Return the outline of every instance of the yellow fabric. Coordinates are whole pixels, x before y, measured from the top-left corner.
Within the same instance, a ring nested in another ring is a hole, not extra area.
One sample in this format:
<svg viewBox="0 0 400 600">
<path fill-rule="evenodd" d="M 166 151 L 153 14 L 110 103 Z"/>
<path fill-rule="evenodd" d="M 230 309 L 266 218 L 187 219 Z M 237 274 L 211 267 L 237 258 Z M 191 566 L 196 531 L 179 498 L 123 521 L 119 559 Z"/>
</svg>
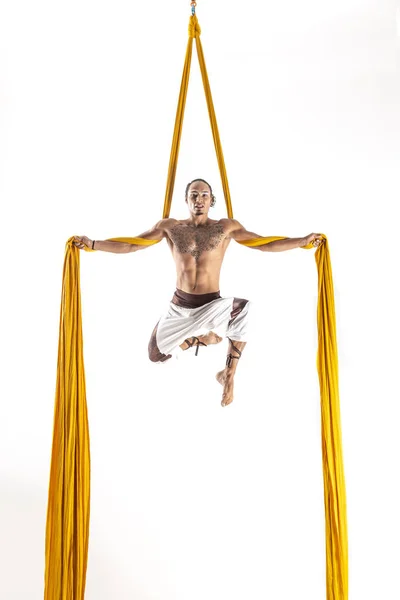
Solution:
<svg viewBox="0 0 400 600">
<path fill-rule="evenodd" d="M 318 294 L 317 317 L 318 338 L 317 367 L 320 389 L 322 457 L 324 486 L 326 557 L 326 600 L 348 600 L 348 547 L 346 497 L 344 469 L 342 451 L 341 428 L 338 376 L 338 359 L 336 335 L 336 324 L 333 283 L 328 241 L 324 235 L 324 242 L 315 252 L 318 275 Z M 240 242 L 243 246 L 255 247 L 285 238 L 278 236 L 264 238 L 257 238 Z M 314 248 L 311 244 L 304 247 L 305 249 Z"/>
<path fill-rule="evenodd" d="M 190 17 L 189 26 L 189 35 L 177 109 L 169 164 L 163 213 L 163 218 L 167 218 L 170 213 L 178 159 L 188 85 L 189 81 L 192 52 L 192 44 L 195 38 L 197 51 L 208 110 L 217 158 L 227 210 L 228 217 L 233 219 L 233 214 L 229 186 L 220 138 L 211 92 L 200 36 L 201 30 L 196 15 Z"/>
<path fill-rule="evenodd" d="M 52 452 L 47 516 L 46 539 L 45 600 L 76 600 L 84 598 L 88 547 L 90 504 L 90 451 L 84 368 L 79 269 L 80 265 L 79 251 L 72 243 L 73 237 L 67 241 L 64 262 L 59 330 L 59 339 Z"/>
<path fill-rule="evenodd" d="M 129 237 L 118 237 L 114 238 L 108 238 L 107 242 L 108 241 L 114 241 L 126 243 L 129 243 L 133 245 L 139 245 L 150 246 L 155 244 L 159 242 L 159 240 L 149 240 L 144 238 L 134 237 L 135 238 Z M 92 251 L 91 248 L 90 251 Z"/>
<path fill-rule="evenodd" d="M 80 250 L 73 245 L 73 236 L 66 242 L 62 287 L 53 440 L 46 533 L 45 600 L 83 600 L 87 563 L 90 502 L 90 456 L 83 351 L 79 272 Z M 348 567 L 346 497 L 341 438 L 334 294 L 328 243 L 325 236 L 324 242 L 315 252 L 318 274 L 318 308 L 317 312 L 318 340 L 317 366 L 320 386 L 322 456 L 324 484 L 326 546 L 326 600 L 348 600 Z M 227 208 L 228 216 L 233 217 L 229 191 L 222 151 L 199 37 L 200 29 L 196 16 L 190 18 L 188 44 L 176 119 L 169 169 L 163 217 L 169 216 L 176 170 L 190 68 L 192 40 L 195 36 Z M 119 237 L 108 240 L 141 245 L 153 245 L 159 241 L 140 238 Z M 252 248 L 284 237 L 275 236 L 238 242 Z"/>
</svg>

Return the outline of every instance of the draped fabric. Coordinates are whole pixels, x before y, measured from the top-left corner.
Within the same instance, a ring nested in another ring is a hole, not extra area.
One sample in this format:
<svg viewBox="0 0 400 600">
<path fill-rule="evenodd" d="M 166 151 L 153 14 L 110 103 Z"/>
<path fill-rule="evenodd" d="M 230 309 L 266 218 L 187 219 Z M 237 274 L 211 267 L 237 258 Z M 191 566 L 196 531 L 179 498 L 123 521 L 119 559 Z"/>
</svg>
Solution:
<svg viewBox="0 0 400 600">
<path fill-rule="evenodd" d="M 90 458 L 83 350 L 79 270 L 80 250 L 73 245 L 73 236 L 66 242 L 62 287 L 53 440 L 46 531 L 45 574 L 45 600 L 83 600 L 84 596 L 88 549 L 90 502 Z M 348 549 L 345 483 L 342 452 L 334 294 L 328 242 L 324 235 L 324 242 L 315 252 L 318 275 L 318 303 L 317 316 L 318 338 L 317 366 L 320 388 L 322 457 L 324 488 L 326 547 L 326 600 L 348 600 Z M 167 181 L 163 218 L 169 217 L 173 192 L 190 70 L 193 37 L 195 38 L 217 156 L 229 219 L 233 214 L 224 160 L 200 39 L 200 28 L 196 16 L 191 16 L 189 26 L 189 37 L 176 117 Z M 270 243 L 284 237 L 274 235 L 238 242 L 245 246 L 254 247 Z M 153 245 L 159 241 L 119 236 L 108 240 L 141 245 Z"/>
<path fill-rule="evenodd" d="M 63 273 L 61 302 L 54 425 L 47 517 L 46 542 L 45 600 L 72 600 L 84 598 L 85 583 L 88 548 L 90 501 L 90 452 L 84 368 L 79 268 L 80 264 L 80 254 L 72 243 L 73 237 L 67 241 Z"/>
<path fill-rule="evenodd" d="M 324 241 L 316 251 L 315 256 L 318 274 L 318 291 L 317 320 L 318 338 L 317 367 L 320 389 L 322 459 L 324 487 L 326 560 L 326 600 L 348 600 L 348 548 L 346 498 L 344 468 L 342 453 L 341 426 L 338 373 L 338 358 L 336 334 L 336 324 L 333 283 L 328 241 L 324 235 Z M 277 237 L 257 238 L 240 243 L 246 246 L 255 247 L 283 238 Z M 306 249 L 313 248 L 309 244 Z"/>
</svg>

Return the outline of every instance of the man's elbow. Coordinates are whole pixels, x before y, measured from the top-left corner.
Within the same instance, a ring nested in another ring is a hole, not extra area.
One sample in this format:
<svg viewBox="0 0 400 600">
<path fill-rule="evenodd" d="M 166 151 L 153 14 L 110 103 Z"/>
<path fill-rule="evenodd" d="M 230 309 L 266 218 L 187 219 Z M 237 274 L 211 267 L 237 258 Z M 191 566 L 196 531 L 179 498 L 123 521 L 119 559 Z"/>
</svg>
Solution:
<svg viewBox="0 0 400 600">
<path fill-rule="evenodd" d="M 137 251 L 145 248 L 149 246 L 148 245 L 136 244 L 129 244 L 129 247 L 127 251 L 129 253 L 135 252 Z"/>
</svg>

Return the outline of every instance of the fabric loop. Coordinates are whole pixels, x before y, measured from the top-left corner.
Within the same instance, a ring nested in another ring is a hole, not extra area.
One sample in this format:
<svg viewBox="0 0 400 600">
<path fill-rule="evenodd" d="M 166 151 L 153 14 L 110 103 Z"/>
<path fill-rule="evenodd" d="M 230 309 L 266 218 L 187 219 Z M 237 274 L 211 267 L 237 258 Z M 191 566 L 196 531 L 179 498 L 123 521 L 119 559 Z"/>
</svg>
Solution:
<svg viewBox="0 0 400 600">
<path fill-rule="evenodd" d="M 201 34 L 201 28 L 200 26 L 196 15 L 192 15 L 190 18 L 188 29 L 189 37 L 191 38 L 195 38 L 200 36 Z"/>
</svg>

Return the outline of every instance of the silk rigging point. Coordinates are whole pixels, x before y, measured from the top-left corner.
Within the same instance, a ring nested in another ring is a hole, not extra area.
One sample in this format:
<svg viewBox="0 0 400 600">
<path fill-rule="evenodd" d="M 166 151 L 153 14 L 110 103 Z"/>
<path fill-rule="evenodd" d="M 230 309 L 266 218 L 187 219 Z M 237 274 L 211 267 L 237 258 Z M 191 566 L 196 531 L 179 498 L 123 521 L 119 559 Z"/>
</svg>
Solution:
<svg viewBox="0 0 400 600">
<path fill-rule="evenodd" d="M 200 37 L 201 33 L 201 29 L 196 15 L 193 15 L 190 17 L 188 29 L 189 37 L 192 38 Z"/>
</svg>

